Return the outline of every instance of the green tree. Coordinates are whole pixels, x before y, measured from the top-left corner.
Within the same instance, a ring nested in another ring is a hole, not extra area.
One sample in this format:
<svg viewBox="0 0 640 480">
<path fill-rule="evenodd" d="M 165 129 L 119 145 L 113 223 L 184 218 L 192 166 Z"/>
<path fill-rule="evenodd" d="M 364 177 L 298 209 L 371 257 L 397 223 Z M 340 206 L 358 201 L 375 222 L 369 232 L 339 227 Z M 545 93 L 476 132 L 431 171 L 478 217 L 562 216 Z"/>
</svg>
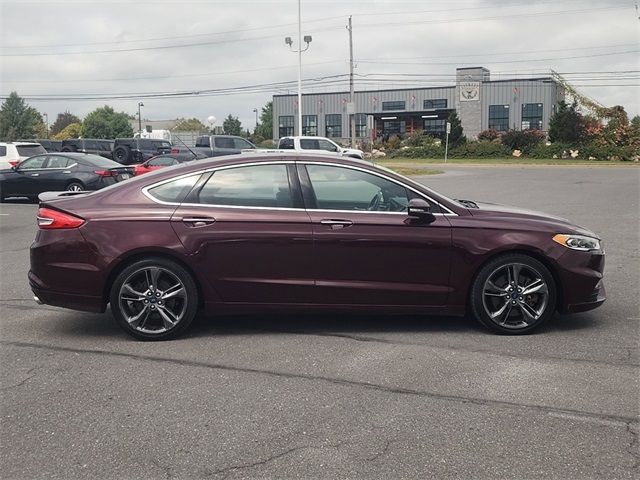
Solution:
<svg viewBox="0 0 640 480">
<path fill-rule="evenodd" d="M 270 101 L 263 107 L 260 115 L 260 119 L 255 131 L 256 137 L 261 137 L 264 139 L 273 139 L 273 103 L 274 102 Z"/>
<path fill-rule="evenodd" d="M 50 131 L 51 135 L 55 136 L 62 131 L 66 127 L 71 124 L 80 124 L 81 120 L 77 116 L 73 114 L 68 111 L 58 114 L 55 121 L 51 126 Z"/>
<path fill-rule="evenodd" d="M 18 139 L 24 139 L 35 138 L 38 130 L 38 125 L 43 122 L 42 117 L 36 109 L 26 104 L 24 100 L 18 96 L 17 92 L 12 92 L 0 108 L 0 140 L 7 141 L 14 141 Z"/>
<path fill-rule="evenodd" d="M 578 110 L 578 106 L 576 102 L 571 105 L 567 105 L 565 101 L 561 101 L 556 112 L 551 116 L 549 124 L 549 138 L 551 142 L 560 142 L 573 144 L 577 144 L 583 141 L 586 136 L 586 123 L 582 115 Z"/>
<path fill-rule="evenodd" d="M 114 139 L 120 137 L 132 137 L 134 132 L 129 120 L 129 115 L 123 112 L 117 113 L 111 106 L 105 106 L 95 110 L 87 115 L 82 125 L 81 135 L 86 138 L 109 139 Z"/>
<path fill-rule="evenodd" d="M 451 131 L 449 135 L 449 146 L 457 146 L 466 143 L 466 138 L 464 134 L 460 119 L 455 111 L 449 115 L 448 121 L 451 125 Z"/>
<path fill-rule="evenodd" d="M 243 131 L 241 124 L 241 122 L 237 117 L 233 117 L 230 113 L 227 118 L 223 121 L 223 125 L 224 133 L 228 135 L 242 135 Z"/>
<path fill-rule="evenodd" d="M 81 131 L 82 127 L 81 123 L 72 123 L 68 125 L 61 131 L 53 137 L 56 140 L 63 140 L 73 138 L 77 138 L 81 135 Z"/>
<path fill-rule="evenodd" d="M 176 126 L 173 130 L 180 131 L 190 131 L 207 132 L 208 129 L 199 119 L 195 118 L 187 119 L 181 118 L 177 120 Z"/>
</svg>

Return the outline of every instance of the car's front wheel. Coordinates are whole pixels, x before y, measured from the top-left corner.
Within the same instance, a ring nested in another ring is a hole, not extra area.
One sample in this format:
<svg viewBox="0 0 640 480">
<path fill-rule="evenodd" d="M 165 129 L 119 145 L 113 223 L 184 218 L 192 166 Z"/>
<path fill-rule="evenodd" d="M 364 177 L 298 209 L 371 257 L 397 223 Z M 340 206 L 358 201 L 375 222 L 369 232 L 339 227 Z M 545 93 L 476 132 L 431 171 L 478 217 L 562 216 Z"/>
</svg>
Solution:
<svg viewBox="0 0 640 480">
<path fill-rule="evenodd" d="M 132 263 L 121 272 L 114 281 L 110 293 L 111 310 L 119 325 L 130 335 L 141 340 L 165 340 L 176 337 L 188 327 L 196 315 L 198 306 L 198 295 L 196 285 L 191 275 L 179 263 L 163 258 L 150 258 Z"/>
<path fill-rule="evenodd" d="M 539 261 L 527 255 L 521 254 L 508 254 L 493 259 L 483 266 L 476 277 L 471 290 L 470 305 L 475 318 L 495 332 L 505 334 L 523 334 L 528 333 L 539 327 L 551 318 L 555 310 L 557 294 L 554 279 L 547 267 Z"/>
</svg>

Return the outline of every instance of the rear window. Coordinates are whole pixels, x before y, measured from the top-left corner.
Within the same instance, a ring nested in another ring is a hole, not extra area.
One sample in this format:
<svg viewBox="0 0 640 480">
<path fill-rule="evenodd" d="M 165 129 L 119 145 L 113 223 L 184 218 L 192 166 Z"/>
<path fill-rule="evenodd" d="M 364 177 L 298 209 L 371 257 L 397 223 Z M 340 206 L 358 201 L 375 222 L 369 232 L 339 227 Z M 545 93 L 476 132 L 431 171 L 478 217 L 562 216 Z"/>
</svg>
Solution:
<svg viewBox="0 0 640 480">
<path fill-rule="evenodd" d="M 174 203 L 181 203 L 199 179 L 202 174 L 197 174 L 181 178 L 148 189 L 148 193 L 154 198 L 160 201 Z"/>
<path fill-rule="evenodd" d="M 279 142 L 278 148 L 281 149 L 294 149 L 294 142 L 292 138 L 282 138 Z"/>
<path fill-rule="evenodd" d="M 41 145 L 37 144 L 33 144 L 29 145 L 18 145 L 16 146 L 19 156 L 23 156 L 27 157 L 35 155 L 43 154 L 47 153 L 45 149 Z"/>
</svg>

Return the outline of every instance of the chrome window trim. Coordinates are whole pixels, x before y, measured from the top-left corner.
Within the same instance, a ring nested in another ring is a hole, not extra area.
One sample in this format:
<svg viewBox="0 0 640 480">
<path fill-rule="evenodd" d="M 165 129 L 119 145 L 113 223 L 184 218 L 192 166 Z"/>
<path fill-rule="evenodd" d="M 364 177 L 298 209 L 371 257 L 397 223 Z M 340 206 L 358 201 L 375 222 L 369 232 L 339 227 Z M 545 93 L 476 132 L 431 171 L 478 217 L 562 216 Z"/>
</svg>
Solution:
<svg viewBox="0 0 640 480">
<path fill-rule="evenodd" d="M 375 175 L 386 180 L 400 185 L 412 191 L 421 197 L 430 201 L 438 205 L 443 209 L 447 210 L 446 214 L 440 212 L 432 214 L 435 216 L 459 216 L 443 204 L 434 200 L 430 197 L 418 191 L 414 188 L 385 175 L 365 169 L 350 165 L 346 165 L 335 163 L 323 162 L 283 160 L 281 161 L 255 162 L 229 165 L 217 167 L 212 167 L 196 172 L 192 172 L 158 182 L 143 188 L 142 193 L 148 198 L 154 202 L 162 205 L 219 208 L 244 209 L 259 210 L 298 211 L 339 213 L 391 214 L 408 216 L 406 212 L 385 212 L 350 210 L 339 210 L 275 207 L 244 206 L 222 205 L 192 203 L 166 202 L 155 198 L 149 191 L 150 189 L 178 180 L 192 176 L 201 175 L 211 172 L 233 168 L 264 165 L 310 164 L 317 165 L 326 165 L 352 169 Z"/>
</svg>

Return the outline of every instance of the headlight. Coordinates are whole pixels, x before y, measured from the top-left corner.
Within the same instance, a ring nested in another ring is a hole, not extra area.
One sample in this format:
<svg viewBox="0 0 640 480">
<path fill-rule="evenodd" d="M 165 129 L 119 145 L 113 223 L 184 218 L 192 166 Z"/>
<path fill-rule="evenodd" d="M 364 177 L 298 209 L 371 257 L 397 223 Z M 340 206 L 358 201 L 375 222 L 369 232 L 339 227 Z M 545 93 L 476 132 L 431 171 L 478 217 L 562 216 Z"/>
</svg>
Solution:
<svg viewBox="0 0 640 480">
<path fill-rule="evenodd" d="M 553 238 L 554 241 L 566 247 L 574 250 L 583 251 L 600 250 L 601 246 L 600 241 L 596 238 L 579 235 L 569 234 L 556 234 Z"/>
</svg>

